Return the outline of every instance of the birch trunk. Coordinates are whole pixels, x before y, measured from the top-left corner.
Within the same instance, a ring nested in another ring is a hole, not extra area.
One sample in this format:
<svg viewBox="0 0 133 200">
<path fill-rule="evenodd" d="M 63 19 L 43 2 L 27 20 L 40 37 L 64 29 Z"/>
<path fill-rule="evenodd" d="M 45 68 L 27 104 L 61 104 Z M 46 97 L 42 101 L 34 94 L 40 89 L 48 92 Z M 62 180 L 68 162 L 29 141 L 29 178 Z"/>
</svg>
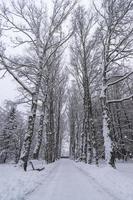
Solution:
<svg viewBox="0 0 133 200">
<path fill-rule="evenodd" d="M 40 62 L 41 67 L 40 65 L 40 70 L 39 70 L 37 82 L 36 86 L 35 91 L 32 97 L 32 101 L 31 112 L 28 119 L 28 125 L 27 132 L 26 132 L 23 145 L 20 159 L 20 165 L 21 163 L 23 167 L 26 172 L 27 168 L 28 161 L 30 150 L 32 139 L 33 134 L 34 130 L 35 121 L 36 117 L 37 105 L 39 93 L 41 83 L 42 75 L 42 66 Z"/>
<path fill-rule="evenodd" d="M 39 155 L 39 152 L 41 147 L 43 134 L 44 127 L 44 123 L 45 111 L 45 102 L 43 102 L 42 105 L 42 109 L 40 119 L 39 125 L 39 129 L 37 135 L 37 140 L 33 155 L 34 160 L 35 159 L 38 159 Z"/>
<path fill-rule="evenodd" d="M 33 132 L 34 132 L 34 126 L 36 117 L 37 103 L 37 98 L 33 98 L 35 99 L 32 102 L 32 104 L 31 113 L 28 120 L 28 126 L 27 131 L 25 135 L 24 141 L 22 149 L 22 151 L 21 155 L 20 160 L 23 166 L 25 171 L 27 170 L 27 166 L 29 155 L 31 145 Z"/>
<path fill-rule="evenodd" d="M 101 97 L 102 107 L 103 123 L 103 131 L 104 143 L 105 153 L 105 157 L 106 163 L 112 165 L 110 166 L 115 167 L 115 158 L 113 146 L 113 142 L 111 138 L 110 121 L 108 110 L 107 99 L 107 86 L 106 88 L 107 84 L 106 77 L 106 72 L 104 72 L 103 77 L 103 85 Z"/>
</svg>

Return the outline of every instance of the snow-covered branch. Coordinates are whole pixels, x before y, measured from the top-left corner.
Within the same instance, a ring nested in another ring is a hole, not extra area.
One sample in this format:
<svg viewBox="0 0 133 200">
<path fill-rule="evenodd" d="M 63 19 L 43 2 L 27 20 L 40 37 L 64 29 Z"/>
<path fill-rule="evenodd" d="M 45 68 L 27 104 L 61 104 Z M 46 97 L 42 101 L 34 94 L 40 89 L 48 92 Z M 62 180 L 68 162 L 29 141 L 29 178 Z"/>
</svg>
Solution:
<svg viewBox="0 0 133 200">
<path fill-rule="evenodd" d="M 107 87 L 114 85 L 124 80 L 133 74 L 133 71 L 129 72 L 131 73 L 127 73 L 123 76 L 117 80 L 113 82 L 107 84 Z"/>
<path fill-rule="evenodd" d="M 129 96 L 121 99 L 109 100 L 107 102 L 108 104 L 113 103 L 120 103 L 124 101 L 126 101 L 132 99 L 133 99 L 133 94 Z"/>
</svg>

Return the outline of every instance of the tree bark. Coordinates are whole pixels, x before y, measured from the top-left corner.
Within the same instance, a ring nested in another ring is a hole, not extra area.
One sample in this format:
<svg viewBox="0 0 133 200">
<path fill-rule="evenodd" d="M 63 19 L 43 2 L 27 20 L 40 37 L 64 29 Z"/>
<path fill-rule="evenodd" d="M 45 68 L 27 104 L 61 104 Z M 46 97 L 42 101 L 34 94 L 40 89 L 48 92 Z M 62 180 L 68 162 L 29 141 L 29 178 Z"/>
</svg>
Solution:
<svg viewBox="0 0 133 200">
<path fill-rule="evenodd" d="M 59 159 L 60 157 L 60 148 L 61 143 L 60 139 L 61 141 L 60 132 L 60 124 L 61 110 L 61 103 L 59 98 L 58 107 L 58 113 L 57 126 L 56 140 L 56 159 Z"/>
<path fill-rule="evenodd" d="M 34 160 L 35 159 L 38 159 L 39 155 L 39 152 L 41 147 L 43 134 L 44 127 L 44 123 L 45 111 L 45 102 L 43 102 L 42 105 L 42 109 L 40 117 L 39 128 L 37 135 L 37 140 L 33 155 Z"/>
<path fill-rule="evenodd" d="M 25 171 L 27 170 L 27 166 L 29 157 L 30 150 L 32 139 L 33 134 L 34 130 L 35 121 L 36 117 L 37 106 L 39 93 L 41 83 L 42 75 L 43 68 L 41 67 L 43 66 L 41 62 L 41 60 L 39 64 L 40 67 L 38 75 L 37 80 L 35 91 L 32 97 L 32 101 L 31 112 L 28 119 L 28 125 L 27 132 L 26 132 L 23 145 L 20 159 L 20 165 L 21 163 Z"/>
<path fill-rule="evenodd" d="M 108 164 L 109 164 L 113 167 L 115 167 L 115 158 L 113 146 L 113 142 L 111 137 L 110 120 L 108 107 L 107 102 L 107 87 L 106 72 L 106 68 L 103 74 L 103 84 L 101 98 L 102 107 L 103 121 L 103 135 L 104 139 L 105 155 L 105 159 L 107 163 Z"/>
</svg>

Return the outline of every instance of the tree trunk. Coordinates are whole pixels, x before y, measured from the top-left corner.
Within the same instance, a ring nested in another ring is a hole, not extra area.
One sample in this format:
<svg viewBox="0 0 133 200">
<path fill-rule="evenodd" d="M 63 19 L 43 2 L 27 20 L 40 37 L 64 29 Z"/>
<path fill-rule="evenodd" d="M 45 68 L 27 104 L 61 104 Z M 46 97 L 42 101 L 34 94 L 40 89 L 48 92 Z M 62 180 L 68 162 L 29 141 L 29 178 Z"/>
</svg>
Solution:
<svg viewBox="0 0 133 200">
<path fill-rule="evenodd" d="M 60 141 L 61 143 L 60 138 L 61 140 L 60 135 L 60 124 L 61 110 L 61 103 L 59 98 L 59 102 L 58 105 L 59 103 L 58 108 L 58 113 L 57 126 L 56 140 L 56 159 L 59 159 L 60 157 L 60 146 L 61 145 Z"/>
<path fill-rule="evenodd" d="M 41 67 L 40 65 L 40 70 L 39 70 L 37 82 L 34 94 L 33 93 L 32 99 L 31 114 L 29 116 L 28 121 L 28 125 L 27 132 L 26 132 L 23 145 L 20 159 L 20 165 L 21 163 L 25 171 L 27 170 L 28 159 L 29 157 L 30 149 L 32 141 L 32 138 L 34 130 L 35 121 L 36 117 L 37 105 L 39 93 L 41 83 L 42 75 L 42 69 L 43 71 L 42 66 L 40 62 Z"/>
<path fill-rule="evenodd" d="M 75 146 L 74 142 L 75 144 L 75 126 L 74 115 L 72 114 L 71 122 L 69 123 L 71 123 L 70 128 L 70 152 L 69 150 L 71 159 L 74 159 L 74 155 L 75 149 L 74 151 Z"/>
<path fill-rule="evenodd" d="M 107 163 L 108 164 L 109 164 L 113 167 L 115 167 L 115 156 L 113 146 L 113 142 L 111 137 L 110 122 L 109 113 L 107 112 L 109 112 L 107 104 L 107 96 L 106 79 L 106 74 L 104 74 L 103 81 L 103 85 L 101 97 L 103 117 L 103 135 L 104 139 L 105 155 L 105 159 Z"/>
<path fill-rule="evenodd" d="M 90 103 L 91 103 L 90 99 L 89 86 L 89 82 L 87 73 L 87 69 L 85 65 L 84 67 L 84 76 L 83 80 L 84 94 L 84 105 L 83 103 L 84 109 L 84 116 L 83 129 L 85 140 L 84 148 L 85 162 L 87 163 L 89 163 L 87 162 L 92 163 L 93 153 L 92 136 L 90 124 L 90 118 L 91 120 L 90 111 L 91 106 Z"/>
<path fill-rule="evenodd" d="M 50 102 L 49 103 L 48 118 L 47 128 L 46 133 L 47 131 L 46 136 L 47 145 L 46 150 L 47 148 L 46 153 L 46 158 L 48 163 L 54 162 L 55 160 L 55 149 L 56 151 L 55 147 L 56 143 L 55 145 L 55 137 L 54 122 L 54 107 L 53 103 L 54 105 L 53 96 L 53 87 L 50 92 L 49 99 Z"/>
<path fill-rule="evenodd" d="M 45 109 L 45 102 L 43 102 L 42 105 L 42 109 L 40 117 L 39 128 L 37 135 L 37 140 L 33 155 L 34 160 L 35 159 L 38 159 L 39 155 L 39 152 L 41 147 L 43 134 L 44 127 L 44 123 Z"/>
<path fill-rule="evenodd" d="M 32 102 L 31 115 L 29 116 L 28 123 L 28 127 L 26 135 L 25 133 L 25 137 L 24 141 L 21 155 L 20 160 L 22 163 L 25 171 L 27 170 L 27 166 L 29 155 L 31 145 L 33 133 L 34 131 L 34 126 L 36 117 L 37 103 L 37 99 Z"/>
</svg>

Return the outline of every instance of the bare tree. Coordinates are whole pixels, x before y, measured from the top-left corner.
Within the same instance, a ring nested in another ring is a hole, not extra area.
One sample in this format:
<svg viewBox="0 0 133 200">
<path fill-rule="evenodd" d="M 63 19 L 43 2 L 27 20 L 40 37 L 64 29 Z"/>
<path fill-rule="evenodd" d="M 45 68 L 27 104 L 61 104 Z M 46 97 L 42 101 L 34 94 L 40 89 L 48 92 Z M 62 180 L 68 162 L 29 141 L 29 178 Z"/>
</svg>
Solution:
<svg viewBox="0 0 133 200">
<path fill-rule="evenodd" d="M 73 24 L 75 29 L 74 34 L 74 43 L 71 48 L 72 56 L 72 65 L 74 69 L 74 75 L 76 78 L 78 85 L 81 85 L 83 93 L 83 104 L 84 110 L 83 131 L 82 140 L 84 144 L 82 145 L 83 147 L 82 157 L 85 157 L 85 162 L 87 163 L 91 163 L 93 158 L 93 151 L 95 148 L 95 152 L 97 152 L 97 149 L 95 140 L 96 134 L 95 130 L 93 117 L 91 97 L 92 87 L 91 87 L 93 84 L 95 79 L 98 78 L 99 71 L 97 67 L 98 65 L 98 60 L 97 37 L 95 33 L 94 34 L 96 27 L 95 28 L 96 21 L 95 16 L 89 12 L 85 11 L 86 10 L 82 7 L 78 7 L 75 13 Z"/>
<path fill-rule="evenodd" d="M 69 92 L 70 94 L 69 93 L 68 111 L 69 128 L 70 136 L 70 146 L 69 150 L 70 158 L 73 159 L 78 160 L 82 160 L 83 158 L 83 144 L 84 146 L 83 139 L 83 126 L 82 128 L 83 120 L 83 100 L 81 96 L 78 88 L 76 82 L 73 82 Z"/>
<path fill-rule="evenodd" d="M 65 0 L 56 0 L 54 3 L 52 15 L 48 18 L 42 4 L 36 4 L 33 0 L 32 4 L 31 1 L 25 1 L 11 2 L 10 8 L 6 5 L 2 3 L 1 8 L 0 15 L 3 21 L 3 31 L 7 31 L 9 33 L 11 30 L 15 33 L 17 33 L 17 37 L 14 38 L 15 45 L 18 47 L 22 46 L 28 49 L 30 55 L 20 56 L 19 57 L 15 56 L 9 57 L 6 51 L 1 51 L 1 63 L 4 67 L 22 87 L 27 93 L 31 95 L 32 99 L 31 112 L 29 116 L 28 122 L 28 126 L 24 141 L 23 148 L 21 155 L 21 161 L 25 171 L 26 170 L 32 138 L 34 127 L 36 115 L 37 108 L 37 104 L 39 96 L 43 72 L 49 61 L 54 53 L 70 38 L 72 33 L 63 33 L 61 28 L 63 23 L 73 8 L 76 2 L 72 2 Z M 24 78 L 28 79 L 25 83 Z"/>
<path fill-rule="evenodd" d="M 102 86 L 101 99 L 103 111 L 103 131 L 105 150 L 105 155 L 107 163 L 110 163 L 114 168 L 115 164 L 115 155 L 112 135 L 110 127 L 111 123 L 109 115 L 107 96 L 107 89 L 109 86 L 121 81 L 121 78 L 113 83 L 108 83 L 108 80 L 111 74 L 112 70 L 116 71 L 120 65 L 121 66 L 124 62 L 124 64 L 132 57 L 133 53 L 132 44 L 133 46 L 133 37 L 132 39 L 133 29 L 131 24 L 132 20 L 133 2 L 132 0 L 125 1 L 125 0 L 120 1 L 110 0 L 104 0 L 102 5 L 102 9 L 101 13 L 95 6 L 98 14 L 99 12 L 99 17 L 101 17 L 100 26 L 100 31 L 99 35 L 100 39 L 102 42 L 102 65 L 103 71 Z M 122 77 L 123 80 L 128 76 L 131 74 L 127 74 Z M 131 95 L 130 97 L 127 98 L 131 98 Z"/>
</svg>

